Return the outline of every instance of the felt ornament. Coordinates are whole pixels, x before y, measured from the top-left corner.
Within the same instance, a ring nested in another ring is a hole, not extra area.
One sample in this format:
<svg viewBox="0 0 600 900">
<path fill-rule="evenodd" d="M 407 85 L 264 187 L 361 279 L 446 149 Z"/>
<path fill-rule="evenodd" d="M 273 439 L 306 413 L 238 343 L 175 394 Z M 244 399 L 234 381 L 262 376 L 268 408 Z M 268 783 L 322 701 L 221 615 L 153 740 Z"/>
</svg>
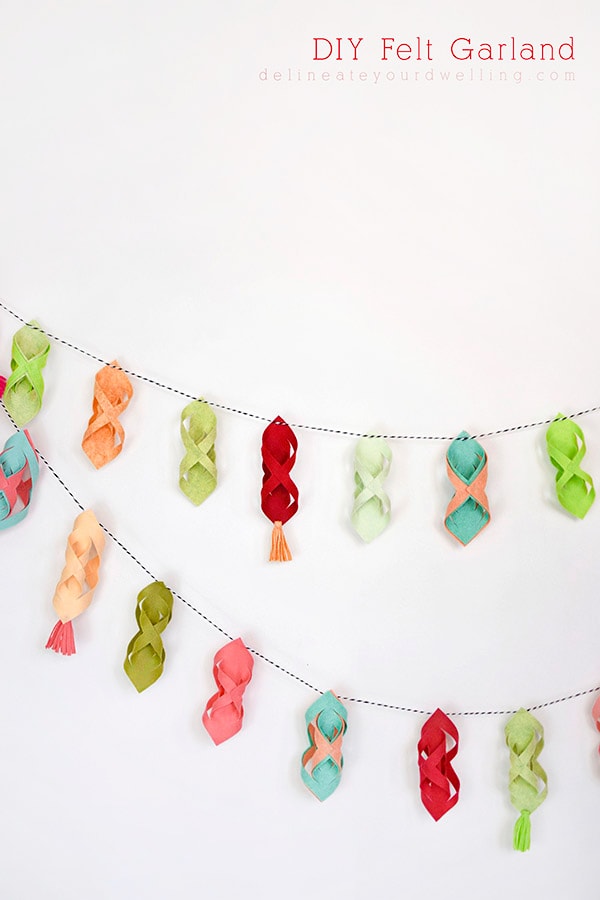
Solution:
<svg viewBox="0 0 600 900">
<path fill-rule="evenodd" d="M 46 363 L 50 347 L 50 342 L 35 320 L 17 331 L 13 337 L 11 365 L 11 374 L 7 380 L 3 400 L 6 408 L 16 424 L 20 427 L 32 420 L 41 408 L 44 390 L 42 371 Z"/>
<path fill-rule="evenodd" d="M 217 424 L 216 416 L 209 404 L 200 400 L 194 400 L 182 410 L 180 429 L 181 439 L 186 453 L 181 461 L 179 471 L 179 486 L 183 493 L 198 507 L 215 489 L 217 482 L 216 454 L 215 447 Z"/>
<path fill-rule="evenodd" d="M 306 711 L 305 717 L 309 746 L 302 756 L 301 765 L 301 774 L 303 782 L 320 801 L 327 799 L 335 790 L 340 783 L 343 766 L 342 744 L 347 728 L 347 710 L 338 698 L 332 691 L 328 691 L 316 700 Z"/>
<path fill-rule="evenodd" d="M 133 387 L 127 376 L 115 360 L 98 371 L 95 377 L 93 400 L 92 404 L 93 410 L 82 440 L 82 449 L 97 470 L 118 456 L 122 450 L 125 438 L 124 428 L 119 420 L 120 415 L 125 411 L 133 394 Z"/>
<path fill-rule="evenodd" d="M 573 515 L 581 519 L 587 514 L 595 499 L 595 492 L 592 477 L 581 469 L 580 465 L 586 452 L 586 444 L 582 430 L 573 420 L 564 418 L 560 413 L 549 427 L 546 433 L 547 450 L 552 465 L 557 469 L 556 480 L 556 489 L 558 500 L 565 509 Z"/>
<path fill-rule="evenodd" d="M 525 851 L 530 848 L 530 815 L 547 797 L 547 775 L 537 760 L 544 746 L 544 734 L 542 725 L 527 711 L 522 708 L 513 715 L 505 727 L 506 742 L 510 752 L 509 787 L 511 801 L 520 814 L 514 828 L 513 845 L 516 850 Z"/>
<path fill-rule="evenodd" d="M 428 812 L 437 821 L 457 804 L 459 798 L 460 782 L 451 762 L 457 756 L 459 740 L 458 730 L 446 714 L 438 708 L 423 725 L 418 746 L 418 759 L 421 799 Z"/>
<path fill-rule="evenodd" d="M 291 479 L 290 472 L 296 460 L 297 440 L 292 430 L 282 418 L 278 416 L 265 429 L 262 440 L 262 454 L 263 476 L 261 495 L 262 512 L 273 522 L 270 561 L 290 561 L 292 557 L 283 532 L 283 525 L 298 511 L 298 488 Z"/>
<path fill-rule="evenodd" d="M 490 520 L 489 504 L 485 491 L 487 479 L 487 456 L 482 446 L 463 430 L 451 444 L 446 455 L 448 477 L 455 491 L 454 495 L 447 508 L 445 520 L 445 527 L 450 534 L 465 546 L 486 527 Z"/>
<path fill-rule="evenodd" d="M 0 530 L 5 529 L 23 520 L 28 513 L 33 490 L 39 474 L 39 467 L 38 456 L 27 430 L 19 430 L 8 438 L 0 455 Z"/>
<path fill-rule="evenodd" d="M 68 538 L 65 556 L 65 564 L 53 598 L 53 605 L 59 619 L 48 640 L 46 647 L 64 655 L 71 655 L 76 652 L 72 624 L 72 620 L 86 610 L 90 604 L 98 582 L 101 557 L 105 541 L 102 529 L 91 509 L 78 514 L 73 529 Z"/>
<path fill-rule="evenodd" d="M 356 445 L 354 462 L 355 470 L 355 483 L 354 502 L 351 520 L 356 531 L 364 541 L 369 542 L 379 535 L 388 525 L 390 518 L 390 500 L 383 488 L 383 484 L 389 472 L 392 455 L 389 445 L 381 438 L 365 438 L 360 439 Z"/>
<path fill-rule="evenodd" d="M 139 630 L 129 643 L 124 664 L 124 670 L 134 686 L 140 693 L 154 683 L 163 673 L 165 657 L 165 652 L 161 636 L 171 619 L 173 604 L 173 595 L 163 582 L 153 582 L 141 590 L 137 596 L 136 619 Z"/>
<path fill-rule="evenodd" d="M 597 729 L 600 733 L 600 697 L 598 697 L 595 702 L 592 708 L 592 716 Z M 600 745 L 598 751 L 600 754 Z"/>
<path fill-rule="evenodd" d="M 232 737 L 239 732 L 242 726 L 244 713 L 243 696 L 252 676 L 254 661 L 240 637 L 223 646 L 214 656 L 213 675 L 218 690 L 207 702 L 202 718 L 203 724 L 215 744 L 218 745 Z"/>
</svg>

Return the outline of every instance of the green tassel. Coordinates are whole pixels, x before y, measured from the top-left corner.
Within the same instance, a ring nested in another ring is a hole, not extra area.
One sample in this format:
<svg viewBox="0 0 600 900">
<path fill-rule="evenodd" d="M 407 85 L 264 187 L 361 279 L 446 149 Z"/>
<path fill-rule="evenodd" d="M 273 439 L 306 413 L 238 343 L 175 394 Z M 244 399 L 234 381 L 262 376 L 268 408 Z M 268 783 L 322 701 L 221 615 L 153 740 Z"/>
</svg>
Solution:
<svg viewBox="0 0 600 900">
<path fill-rule="evenodd" d="M 513 843 L 514 849 L 524 852 L 530 849 L 530 842 L 531 828 L 529 811 L 523 810 L 514 826 Z"/>
</svg>

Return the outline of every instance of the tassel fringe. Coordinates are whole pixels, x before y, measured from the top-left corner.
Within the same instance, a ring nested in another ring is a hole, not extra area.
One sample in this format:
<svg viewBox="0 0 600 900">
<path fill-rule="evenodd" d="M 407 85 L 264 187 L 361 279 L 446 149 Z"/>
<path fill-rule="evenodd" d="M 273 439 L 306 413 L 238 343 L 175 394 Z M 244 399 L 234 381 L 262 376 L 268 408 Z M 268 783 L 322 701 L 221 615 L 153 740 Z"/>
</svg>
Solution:
<svg viewBox="0 0 600 900">
<path fill-rule="evenodd" d="M 530 836 L 531 830 L 530 819 L 530 815 L 527 810 L 523 810 L 516 823 L 514 828 L 513 843 L 514 849 L 523 852 L 530 849 Z"/>
<path fill-rule="evenodd" d="M 282 521 L 276 521 L 273 526 L 271 548 L 269 561 L 292 561 L 292 556 L 283 532 Z"/>
<path fill-rule="evenodd" d="M 46 645 L 46 649 L 50 649 L 67 656 L 74 655 L 76 651 L 72 622 L 70 621 L 64 623 L 59 620 L 52 631 Z"/>
</svg>

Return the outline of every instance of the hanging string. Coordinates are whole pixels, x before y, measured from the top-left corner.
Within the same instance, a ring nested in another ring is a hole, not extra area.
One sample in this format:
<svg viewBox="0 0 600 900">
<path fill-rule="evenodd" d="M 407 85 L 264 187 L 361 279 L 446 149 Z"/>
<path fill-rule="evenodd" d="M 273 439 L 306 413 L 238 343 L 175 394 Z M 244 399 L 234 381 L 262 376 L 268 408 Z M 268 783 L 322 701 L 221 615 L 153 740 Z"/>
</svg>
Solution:
<svg viewBox="0 0 600 900">
<path fill-rule="evenodd" d="M 424 709 L 362 698 L 345 696 L 339 696 L 339 700 L 379 708 L 415 714 L 422 716 L 432 716 L 433 710 Z M 324 691 L 254 648 L 246 647 L 253 655 L 310 690 L 323 695 Z M 532 712 L 595 693 L 600 692 L 600 685 L 529 706 L 527 710 Z M 104 525 L 100 521 L 99 525 L 109 538 L 143 571 L 155 582 L 159 579 Z M 173 596 L 183 603 L 209 625 L 231 641 L 235 640 L 231 635 L 176 591 L 170 588 Z M 492 709 L 487 710 L 446 711 L 447 716 L 512 716 L 518 709 Z M 85 508 L 45 457 L 35 448 L 40 460 L 82 512 Z M 16 429 L 15 423 L 11 420 Z"/>
<path fill-rule="evenodd" d="M 376 434 L 295 422 L 287 422 L 290 427 L 339 436 L 361 438 L 377 438 L 385 440 L 428 441 L 450 442 L 458 439 L 456 435 L 421 435 L 392 433 L 394 434 Z M 549 425 L 556 420 L 552 417 L 547 419 L 507 427 L 471 435 L 469 439 L 482 439 Z M 129 376 L 190 400 L 197 400 L 197 394 L 190 393 L 132 370 L 116 367 Z M 263 422 L 271 422 L 271 417 L 216 402 L 205 397 L 206 402 L 215 409 Z M 109 361 L 56 335 L 44 330 L 46 337 L 103 365 L 115 368 Z M 564 421 L 574 419 L 600 411 L 600 404 L 563 416 Z M 0 299 L 0 308 L 22 323 L 27 325 L 27 321 Z M 459 438 L 465 440 L 469 438 Z"/>
</svg>

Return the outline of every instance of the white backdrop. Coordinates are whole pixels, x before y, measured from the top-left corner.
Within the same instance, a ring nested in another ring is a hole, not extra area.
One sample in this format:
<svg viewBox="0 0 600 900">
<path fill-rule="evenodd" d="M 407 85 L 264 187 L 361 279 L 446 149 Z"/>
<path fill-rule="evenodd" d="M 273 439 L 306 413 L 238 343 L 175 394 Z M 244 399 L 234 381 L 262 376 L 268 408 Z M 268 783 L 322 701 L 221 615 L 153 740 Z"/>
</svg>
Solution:
<svg viewBox="0 0 600 900">
<path fill-rule="evenodd" d="M 128 2 L 51 2 L 3 3 L 0 36 L 0 297 L 18 313 L 100 356 L 191 393 L 270 417 L 342 429 L 442 435 L 496 430 L 599 404 L 598 354 L 597 3 L 501 4 L 418 2 L 403 4 L 307 0 L 303 5 Z M 149 579 L 115 544 L 108 542 L 95 603 L 75 625 L 78 654 L 68 660 L 43 649 L 55 619 L 51 604 L 76 506 L 45 468 L 28 519 L 1 536 L 4 586 L 1 894 L 11 900 L 144 897 L 353 898 L 405 896 L 595 898 L 600 766 L 589 696 L 542 710 L 550 797 L 532 818 L 532 850 L 514 853 L 502 716 L 460 718 L 459 805 L 436 825 L 420 804 L 415 752 L 423 717 L 350 703 L 344 774 L 339 790 L 322 805 L 301 784 L 298 761 L 306 745 L 303 713 L 316 695 L 257 660 L 241 734 L 215 749 L 199 720 L 212 683 L 212 656 L 224 641 L 178 600 L 164 638 L 168 658 L 162 679 L 139 697 L 121 669 L 126 646 L 135 629 L 135 596 Z M 156 575 L 231 633 L 317 686 L 343 695 L 426 709 L 493 710 L 532 705 L 594 686 L 600 681 L 598 590 L 599 504 L 580 523 L 556 502 L 542 428 L 486 439 L 492 524 L 465 550 L 442 529 L 450 492 L 440 442 L 396 442 L 389 486 L 394 515 L 387 533 L 367 547 L 350 530 L 353 440 L 297 429 L 300 511 L 286 530 L 295 560 L 287 566 L 267 563 L 270 526 L 259 510 L 261 422 L 221 412 L 218 427 L 219 488 L 200 509 L 177 491 L 180 398 L 139 381 L 123 421 L 127 445 L 118 460 L 96 473 L 80 449 L 97 365 L 56 343 L 47 362 L 45 408 L 30 428 L 39 448 L 78 498 Z M 574 40 L 574 62 L 448 63 L 448 43 L 458 35 L 496 43 L 513 35 L 532 42 Z M 361 62 L 312 62 L 312 38 L 364 36 Z M 380 37 L 413 42 L 418 34 L 433 41 L 433 62 L 380 62 Z M 600 414 L 579 419 L 589 445 L 584 467 L 600 480 Z M 15 321 L 0 310 L 1 365 L 6 371 Z M 351 72 L 395 72 L 388 78 L 348 81 Z M 269 75 L 289 68 L 301 79 L 275 81 Z M 345 72 L 345 81 L 317 79 L 322 71 Z"/>
</svg>

